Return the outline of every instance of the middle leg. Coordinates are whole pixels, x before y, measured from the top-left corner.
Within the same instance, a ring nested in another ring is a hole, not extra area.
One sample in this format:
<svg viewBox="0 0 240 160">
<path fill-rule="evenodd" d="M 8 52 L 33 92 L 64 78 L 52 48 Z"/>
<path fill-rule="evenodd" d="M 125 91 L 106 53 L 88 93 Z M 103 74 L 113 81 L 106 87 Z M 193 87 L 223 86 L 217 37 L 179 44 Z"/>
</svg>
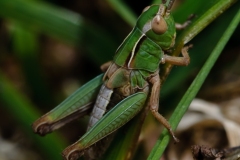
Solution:
<svg viewBox="0 0 240 160">
<path fill-rule="evenodd" d="M 174 139 L 175 142 L 179 142 L 179 141 L 174 134 L 173 130 L 172 130 L 171 126 L 167 120 L 160 114 L 158 113 L 159 103 L 160 87 L 160 78 L 158 72 L 156 72 L 156 74 L 152 77 L 149 80 L 149 81 L 152 85 L 152 87 L 151 92 L 149 106 L 150 104 L 150 110 L 153 115 L 158 121 L 164 125 Z"/>
</svg>

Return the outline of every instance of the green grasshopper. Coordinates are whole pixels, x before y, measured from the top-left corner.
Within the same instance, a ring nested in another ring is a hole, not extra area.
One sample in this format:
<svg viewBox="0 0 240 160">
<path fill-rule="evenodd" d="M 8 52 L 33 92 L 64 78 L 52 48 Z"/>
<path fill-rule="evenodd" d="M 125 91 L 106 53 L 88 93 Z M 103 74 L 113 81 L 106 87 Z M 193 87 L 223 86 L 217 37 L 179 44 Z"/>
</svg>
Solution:
<svg viewBox="0 0 240 160">
<path fill-rule="evenodd" d="M 181 65 L 185 66 L 189 64 L 190 60 L 188 53 L 188 47 L 182 47 L 182 53 L 183 57 L 176 57 L 170 56 L 164 53 L 174 46 L 176 34 L 176 28 L 184 28 L 189 22 L 175 27 L 175 23 L 170 11 L 172 5 L 175 0 L 170 0 L 168 7 L 165 0 L 159 5 L 154 5 L 146 7 L 138 19 L 136 25 L 117 50 L 115 55 L 113 61 L 103 64 L 100 68 L 106 73 L 95 78 L 80 88 L 74 93 L 55 108 L 33 123 L 33 130 L 40 135 L 44 135 L 57 129 L 69 122 L 87 114 L 91 114 L 87 131 L 77 142 L 66 148 L 63 152 L 63 157 L 67 160 L 75 160 L 84 154 L 92 154 L 90 149 L 94 144 L 110 134 L 125 124 L 141 111 L 144 106 L 148 106 L 151 112 L 156 119 L 166 127 L 176 142 L 178 141 L 173 132 L 169 123 L 163 116 L 158 113 L 160 85 L 161 85 L 159 73 L 159 65 L 166 62 L 175 65 Z"/>
</svg>

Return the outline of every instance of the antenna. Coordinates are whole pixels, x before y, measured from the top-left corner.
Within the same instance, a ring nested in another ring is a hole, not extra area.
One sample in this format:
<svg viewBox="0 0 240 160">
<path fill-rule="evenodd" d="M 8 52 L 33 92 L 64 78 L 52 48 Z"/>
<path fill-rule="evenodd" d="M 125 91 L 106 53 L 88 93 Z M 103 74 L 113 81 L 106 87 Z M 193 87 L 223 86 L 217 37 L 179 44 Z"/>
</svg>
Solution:
<svg viewBox="0 0 240 160">
<path fill-rule="evenodd" d="M 173 4 L 175 0 L 170 0 L 168 4 L 167 10 L 170 11 Z M 166 0 L 164 0 L 164 1 L 165 1 Z"/>
</svg>

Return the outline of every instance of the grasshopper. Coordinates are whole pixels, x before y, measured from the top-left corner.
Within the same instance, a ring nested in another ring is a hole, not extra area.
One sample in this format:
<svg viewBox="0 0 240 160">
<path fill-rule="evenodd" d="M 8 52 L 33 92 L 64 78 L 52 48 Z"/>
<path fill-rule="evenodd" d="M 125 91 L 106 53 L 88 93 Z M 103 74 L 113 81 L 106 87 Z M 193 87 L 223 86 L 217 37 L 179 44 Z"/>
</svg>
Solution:
<svg viewBox="0 0 240 160">
<path fill-rule="evenodd" d="M 184 28 L 189 22 L 182 25 L 175 26 L 174 18 L 171 15 L 170 10 L 174 0 L 170 0 L 167 6 L 166 1 L 162 1 L 162 4 L 149 6 L 145 8 L 137 20 L 136 25 L 116 51 L 113 61 L 105 63 L 100 68 L 106 73 L 98 76 L 80 88 L 55 108 L 43 116 L 33 123 L 33 130 L 40 135 L 44 135 L 57 129 L 69 122 L 87 114 L 91 114 L 87 131 L 78 141 L 66 148 L 63 152 L 63 156 L 65 160 L 75 160 L 84 154 L 88 154 L 91 158 L 91 147 L 96 143 L 112 133 L 132 119 L 145 106 L 147 106 L 155 118 L 166 127 L 176 142 L 178 141 L 173 132 L 169 123 L 162 115 L 158 113 L 160 85 L 159 66 L 162 63 L 169 63 L 175 65 L 180 65 L 185 66 L 189 64 L 190 59 L 187 51 L 189 47 L 186 46 L 181 49 L 183 57 L 176 57 L 165 54 L 170 49 L 174 46 L 176 34 L 176 28 Z"/>
</svg>

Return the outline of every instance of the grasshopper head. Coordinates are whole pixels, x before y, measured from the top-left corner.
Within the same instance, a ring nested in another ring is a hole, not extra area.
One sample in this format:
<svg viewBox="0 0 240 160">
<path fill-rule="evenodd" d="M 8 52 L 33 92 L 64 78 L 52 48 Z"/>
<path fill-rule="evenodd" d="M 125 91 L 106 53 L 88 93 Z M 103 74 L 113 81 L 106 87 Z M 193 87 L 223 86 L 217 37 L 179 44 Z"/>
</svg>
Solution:
<svg viewBox="0 0 240 160">
<path fill-rule="evenodd" d="M 172 16 L 171 16 L 169 4 L 171 7 L 172 3 L 169 3 L 168 7 L 164 4 L 156 5 L 149 6 L 144 9 L 142 13 L 139 17 L 137 21 L 136 28 L 140 29 L 143 34 L 144 34 L 153 41 L 158 44 L 164 49 L 166 49 L 170 48 L 175 40 L 175 32 L 176 34 L 175 24 Z"/>
<path fill-rule="evenodd" d="M 160 35 L 161 34 L 165 33 L 167 31 L 168 27 L 166 22 L 164 18 L 163 17 L 165 16 L 166 10 L 166 8 L 162 3 L 159 7 L 159 9 L 157 13 L 153 18 L 151 22 L 151 28 L 153 32 Z"/>
<path fill-rule="evenodd" d="M 168 12 L 167 7 L 163 4 L 159 4 L 161 5 L 156 5 L 148 6 L 144 8 L 143 12 L 138 19 L 137 26 L 138 27 L 142 30 L 143 33 L 146 33 L 151 30 L 155 33 L 159 35 L 163 34 L 167 31 L 168 27 L 167 23 L 166 22 L 165 18 L 168 17 L 170 13 Z"/>
</svg>

